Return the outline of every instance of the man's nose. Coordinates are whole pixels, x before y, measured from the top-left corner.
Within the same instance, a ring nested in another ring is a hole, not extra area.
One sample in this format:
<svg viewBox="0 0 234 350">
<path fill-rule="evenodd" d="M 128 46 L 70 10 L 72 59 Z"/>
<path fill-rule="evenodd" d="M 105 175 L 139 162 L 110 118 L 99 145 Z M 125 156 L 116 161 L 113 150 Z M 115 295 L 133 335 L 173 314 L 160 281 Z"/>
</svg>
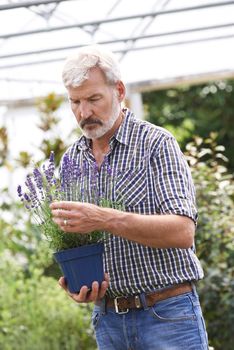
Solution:
<svg viewBox="0 0 234 350">
<path fill-rule="evenodd" d="M 86 101 L 81 101 L 80 104 L 80 115 L 82 119 L 86 119 L 90 117 L 92 114 L 92 113 L 89 103 Z"/>
</svg>

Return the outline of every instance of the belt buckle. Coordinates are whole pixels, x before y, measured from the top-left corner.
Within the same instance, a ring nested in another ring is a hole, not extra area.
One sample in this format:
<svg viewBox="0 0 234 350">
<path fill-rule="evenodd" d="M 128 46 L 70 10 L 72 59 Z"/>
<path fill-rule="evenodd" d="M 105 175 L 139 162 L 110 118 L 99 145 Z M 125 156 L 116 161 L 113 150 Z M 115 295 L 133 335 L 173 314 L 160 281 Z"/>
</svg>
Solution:
<svg viewBox="0 0 234 350">
<path fill-rule="evenodd" d="M 125 309 L 121 311 L 120 309 L 119 311 L 118 299 L 120 299 L 123 297 L 116 297 L 114 300 L 115 312 L 118 314 L 125 314 L 129 312 L 129 309 Z"/>
</svg>

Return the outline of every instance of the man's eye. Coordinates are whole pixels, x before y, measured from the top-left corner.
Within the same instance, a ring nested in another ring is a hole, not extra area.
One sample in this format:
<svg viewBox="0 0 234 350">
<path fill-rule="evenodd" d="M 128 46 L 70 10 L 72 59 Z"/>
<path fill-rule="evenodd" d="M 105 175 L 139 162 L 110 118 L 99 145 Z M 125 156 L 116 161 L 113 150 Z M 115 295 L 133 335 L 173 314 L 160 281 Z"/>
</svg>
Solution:
<svg viewBox="0 0 234 350">
<path fill-rule="evenodd" d="M 97 101 L 101 98 L 99 97 L 94 97 L 89 99 L 91 100 L 89 101 L 93 102 Z"/>
</svg>

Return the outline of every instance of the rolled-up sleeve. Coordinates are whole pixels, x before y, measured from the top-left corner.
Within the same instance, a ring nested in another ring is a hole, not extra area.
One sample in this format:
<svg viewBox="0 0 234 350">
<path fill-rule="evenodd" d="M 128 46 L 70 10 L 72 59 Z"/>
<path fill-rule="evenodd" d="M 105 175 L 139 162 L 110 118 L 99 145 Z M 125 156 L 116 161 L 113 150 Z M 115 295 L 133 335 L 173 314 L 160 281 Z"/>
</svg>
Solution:
<svg viewBox="0 0 234 350">
<path fill-rule="evenodd" d="M 179 147 L 177 141 L 172 137 L 166 137 L 155 154 L 153 159 L 154 175 L 154 187 L 156 204 L 158 209 L 158 212 L 162 214 L 175 214 L 189 217 L 197 224 L 197 212 L 195 196 L 195 190 L 189 167 L 185 158 Z"/>
</svg>

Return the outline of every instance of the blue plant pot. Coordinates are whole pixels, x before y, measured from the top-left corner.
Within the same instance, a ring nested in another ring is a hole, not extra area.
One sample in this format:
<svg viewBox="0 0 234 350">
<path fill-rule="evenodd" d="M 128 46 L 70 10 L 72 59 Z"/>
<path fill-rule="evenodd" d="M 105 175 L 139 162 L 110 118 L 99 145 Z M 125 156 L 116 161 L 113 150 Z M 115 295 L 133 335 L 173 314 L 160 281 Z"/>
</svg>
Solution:
<svg viewBox="0 0 234 350">
<path fill-rule="evenodd" d="M 92 283 L 96 280 L 99 284 L 104 280 L 103 259 L 102 257 L 104 249 L 104 243 L 98 243 L 96 244 L 88 245 L 65 250 L 54 253 L 55 259 L 60 266 L 67 283 L 68 288 L 71 293 L 78 293 L 82 286 L 86 286 L 91 290 Z"/>
</svg>

